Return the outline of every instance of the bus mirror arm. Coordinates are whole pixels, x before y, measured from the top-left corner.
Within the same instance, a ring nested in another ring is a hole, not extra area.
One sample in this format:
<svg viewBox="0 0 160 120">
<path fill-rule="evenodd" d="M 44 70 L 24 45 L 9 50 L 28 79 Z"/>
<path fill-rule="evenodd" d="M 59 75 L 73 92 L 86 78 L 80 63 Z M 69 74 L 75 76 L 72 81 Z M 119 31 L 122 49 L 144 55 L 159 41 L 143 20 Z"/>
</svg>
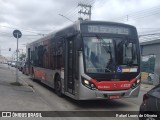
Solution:
<svg viewBox="0 0 160 120">
<path fill-rule="evenodd" d="M 79 40 L 76 46 L 78 51 L 82 51 L 82 41 Z"/>
<path fill-rule="evenodd" d="M 78 56 L 80 56 L 81 52 L 79 49 L 77 52 Z"/>
<path fill-rule="evenodd" d="M 70 34 L 66 34 L 68 35 L 64 36 L 64 38 L 71 38 L 76 36 L 78 36 L 76 35 L 80 33 L 77 31 L 74 32 Z"/>
</svg>

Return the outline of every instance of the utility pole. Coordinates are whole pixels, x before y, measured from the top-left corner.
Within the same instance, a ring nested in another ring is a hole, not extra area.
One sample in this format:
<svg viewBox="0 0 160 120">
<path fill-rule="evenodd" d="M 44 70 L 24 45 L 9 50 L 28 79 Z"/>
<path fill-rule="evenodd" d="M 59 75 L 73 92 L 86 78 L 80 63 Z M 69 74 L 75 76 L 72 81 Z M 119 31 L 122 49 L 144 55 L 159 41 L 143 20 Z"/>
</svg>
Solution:
<svg viewBox="0 0 160 120">
<path fill-rule="evenodd" d="M 91 8 L 92 6 L 91 5 L 83 4 L 79 3 L 78 5 L 80 8 L 81 9 L 77 12 L 80 14 L 81 17 L 81 14 L 87 15 L 89 20 L 91 20 Z"/>
</svg>

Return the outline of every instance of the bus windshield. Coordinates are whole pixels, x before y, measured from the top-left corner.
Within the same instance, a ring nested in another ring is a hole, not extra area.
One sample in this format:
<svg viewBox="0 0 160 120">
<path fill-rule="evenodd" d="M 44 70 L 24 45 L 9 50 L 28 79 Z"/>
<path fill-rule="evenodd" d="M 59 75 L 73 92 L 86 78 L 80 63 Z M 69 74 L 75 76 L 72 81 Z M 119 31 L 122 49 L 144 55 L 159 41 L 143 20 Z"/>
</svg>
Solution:
<svg viewBox="0 0 160 120">
<path fill-rule="evenodd" d="M 132 65 L 136 66 L 138 65 L 138 61 L 136 60 L 138 60 L 137 56 L 137 52 L 136 43 L 132 41 L 132 42 L 126 39 L 116 39 L 115 42 L 116 40 L 115 44 L 116 42 L 116 48 L 117 64 L 120 65 L 134 66 Z"/>
<path fill-rule="evenodd" d="M 125 39 L 117 38 L 113 38 L 101 37 L 98 36 L 94 37 L 83 37 L 84 45 L 84 52 L 85 68 L 87 73 L 102 73 L 115 72 L 116 70 L 116 66 L 124 66 L 128 67 L 139 64 L 138 63 L 137 60 L 137 55 L 136 44 L 133 42 L 129 42 Z M 117 58 L 117 60 L 114 59 Z"/>
<path fill-rule="evenodd" d="M 98 36 L 96 37 L 83 37 L 84 43 L 84 51 L 86 70 L 87 73 L 100 73 L 113 72 L 114 69 L 113 68 L 114 66 L 112 65 L 114 57 L 114 49 L 113 40 L 109 38 L 104 37 L 100 38 L 98 38 Z"/>
</svg>

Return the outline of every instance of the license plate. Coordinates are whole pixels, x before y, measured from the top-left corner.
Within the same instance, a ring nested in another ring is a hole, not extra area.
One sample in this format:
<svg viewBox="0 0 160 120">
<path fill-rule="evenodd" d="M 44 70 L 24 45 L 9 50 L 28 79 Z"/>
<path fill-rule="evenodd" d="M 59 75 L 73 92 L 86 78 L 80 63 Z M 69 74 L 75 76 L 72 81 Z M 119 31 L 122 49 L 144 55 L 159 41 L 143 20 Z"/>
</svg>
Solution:
<svg viewBox="0 0 160 120">
<path fill-rule="evenodd" d="M 118 99 L 122 96 L 118 95 L 111 95 L 107 97 L 110 99 Z"/>
</svg>

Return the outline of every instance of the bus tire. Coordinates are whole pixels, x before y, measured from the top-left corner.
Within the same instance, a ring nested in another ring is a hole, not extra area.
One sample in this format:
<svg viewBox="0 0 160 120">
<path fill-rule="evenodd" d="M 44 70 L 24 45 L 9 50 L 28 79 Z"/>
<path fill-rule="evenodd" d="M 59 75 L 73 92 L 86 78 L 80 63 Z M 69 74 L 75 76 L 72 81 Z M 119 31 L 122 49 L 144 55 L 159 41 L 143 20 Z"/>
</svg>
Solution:
<svg viewBox="0 0 160 120">
<path fill-rule="evenodd" d="M 32 69 L 32 80 L 35 80 L 35 76 L 33 68 Z"/>
<path fill-rule="evenodd" d="M 58 96 L 62 97 L 62 87 L 61 80 L 59 75 L 58 74 L 55 80 L 55 91 Z"/>
<path fill-rule="evenodd" d="M 24 74 L 24 70 L 22 68 L 22 74 Z"/>
</svg>

